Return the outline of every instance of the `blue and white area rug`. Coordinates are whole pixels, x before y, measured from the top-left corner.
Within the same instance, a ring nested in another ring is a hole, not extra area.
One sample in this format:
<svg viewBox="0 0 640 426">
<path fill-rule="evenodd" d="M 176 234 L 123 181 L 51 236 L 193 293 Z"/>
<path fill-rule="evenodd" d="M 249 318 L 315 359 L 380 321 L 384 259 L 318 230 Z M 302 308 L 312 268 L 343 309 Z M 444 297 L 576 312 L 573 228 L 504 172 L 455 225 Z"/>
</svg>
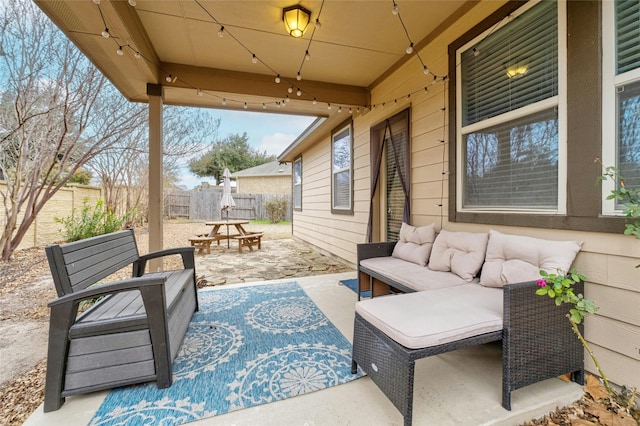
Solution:
<svg viewBox="0 0 640 426">
<path fill-rule="evenodd" d="M 361 373 L 351 375 L 351 344 L 320 310 L 296 282 L 245 287 L 201 290 L 199 294 L 200 311 L 194 314 L 182 346 L 173 366 L 173 384 L 169 389 L 158 390 L 155 382 L 115 389 L 110 392 L 92 419 L 89 425 L 154 425 L 173 426 L 319 390 L 348 382 L 360 377 Z"/>
</svg>

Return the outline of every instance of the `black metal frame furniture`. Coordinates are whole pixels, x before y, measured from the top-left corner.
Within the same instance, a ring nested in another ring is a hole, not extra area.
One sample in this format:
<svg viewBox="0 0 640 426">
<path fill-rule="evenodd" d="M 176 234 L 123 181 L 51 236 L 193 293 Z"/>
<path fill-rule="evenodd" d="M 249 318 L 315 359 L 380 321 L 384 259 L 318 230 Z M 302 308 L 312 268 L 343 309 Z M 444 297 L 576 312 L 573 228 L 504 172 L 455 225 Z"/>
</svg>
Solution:
<svg viewBox="0 0 640 426">
<path fill-rule="evenodd" d="M 172 385 L 172 363 L 176 356 L 193 313 L 198 310 L 194 252 L 194 247 L 167 249 L 139 256 L 133 230 L 126 230 L 62 245 L 52 245 L 45 248 L 56 289 L 59 297 L 51 302 L 48 355 L 44 408 L 45 412 L 57 410 L 64 402 L 66 396 L 156 380 L 158 388 L 166 388 Z M 181 255 L 184 269 L 163 272 L 145 273 L 147 260 L 168 255 Z M 132 278 L 110 283 L 99 283 L 106 277 L 127 266 L 132 266 Z M 87 310 L 78 315 L 80 302 L 103 297 Z"/>
<path fill-rule="evenodd" d="M 502 404 L 506 410 L 511 410 L 511 392 L 522 387 L 571 372 L 573 381 L 584 384 L 583 347 L 573 331 L 567 318 L 568 306 L 557 307 L 552 299 L 535 295 L 536 281 L 506 285 L 503 289 L 503 330 L 479 335 L 445 344 L 418 349 L 409 349 L 396 342 L 356 313 L 354 329 L 352 372 L 356 372 L 358 365 L 369 376 L 403 415 L 405 425 L 411 425 L 412 421 L 415 360 L 455 350 L 463 347 L 502 340 L 503 355 Z M 583 283 L 578 283 L 575 288 L 576 292 L 583 292 Z M 402 302 L 400 297 L 394 299 Z"/>
</svg>

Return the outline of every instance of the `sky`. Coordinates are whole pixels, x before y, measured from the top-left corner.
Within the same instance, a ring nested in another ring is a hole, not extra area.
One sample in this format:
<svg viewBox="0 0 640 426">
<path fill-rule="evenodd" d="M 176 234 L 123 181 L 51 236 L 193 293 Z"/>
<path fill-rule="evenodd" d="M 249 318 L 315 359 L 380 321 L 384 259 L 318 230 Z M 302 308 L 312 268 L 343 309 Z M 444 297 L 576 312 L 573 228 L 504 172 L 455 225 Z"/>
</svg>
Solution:
<svg viewBox="0 0 640 426">
<path fill-rule="evenodd" d="M 213 110 L 214 117 L 221 119 L 217 138 L 222 139 L 231 134 L 240 134 L 247 133 L 249 144 L 258 151 L 277 156 L 285 150 L 315 119 L 314 117 L 255 112 L 223 110 Z M 191 189 L 203 182 L 213 183 L 213 178 L 200 178 L 190 173 L 185 166 L 180 174 L 178 185 Z"/>
</svg>

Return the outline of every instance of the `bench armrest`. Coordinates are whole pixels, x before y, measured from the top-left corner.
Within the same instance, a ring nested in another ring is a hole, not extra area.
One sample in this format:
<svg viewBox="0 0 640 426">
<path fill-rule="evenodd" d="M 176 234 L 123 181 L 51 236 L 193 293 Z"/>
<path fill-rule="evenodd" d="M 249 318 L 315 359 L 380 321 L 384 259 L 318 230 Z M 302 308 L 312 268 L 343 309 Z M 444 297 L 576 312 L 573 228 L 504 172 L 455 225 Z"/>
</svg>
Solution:
<svg viewBox="0 0 640 426">
<path fill-rule="evenodd" d="M 357 262 L 359 266 L 360 261 L 365 259 L 379 257 L 387 257 L 391 255 L 396 244 L 396 241 L 392 241 L 388 242 L 381 242 L 365 243 L 357 244 Z"/>
<path fill-rule="evenodd" d="M 145 287 L 162 286 L 165 284 L 166 277 L 137 277 L 120 281 L 95 285 L 82 290 L 67 294 L 49 302 L 47 306 L 51 307 L 72 302 L 78 303 L 81 301 L 125 291 L 140 290 Z"/>
<path fill-rule="evenodd" d="M 181 255 L 184 269 L 195 269 L 195 256 L 194 258 L 195 247 L 180 247 L 174 248 L 165 249 L 153 252 L 140 256 L 138 260 L 133 263 L 133 276 L 138 277 L 143 276 L 146 267 L 146 263 L 151 259 L 163 257 L 177 254 Z"/>
</svg>

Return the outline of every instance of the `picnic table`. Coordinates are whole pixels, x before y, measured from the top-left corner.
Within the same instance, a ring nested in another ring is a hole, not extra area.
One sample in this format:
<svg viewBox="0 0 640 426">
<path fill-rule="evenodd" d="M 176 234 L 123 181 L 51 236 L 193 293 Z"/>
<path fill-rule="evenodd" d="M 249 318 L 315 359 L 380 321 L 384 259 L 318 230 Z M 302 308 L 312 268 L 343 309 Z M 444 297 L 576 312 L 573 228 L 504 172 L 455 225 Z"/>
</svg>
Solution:
<svg viewBox="0 0 640 426">
<path fill-rule="evenodd" d="M 242 226 L 249 223 L 249 220 L 235 219 L 221 220 L 209 221 L 204 224 L 212 227 L 211 231 L 207 234 L 202 234 L 189 239 L 190 243 L 201 250 L 205 250 L 210 254 L 210 244 L 215 240 L 219 246 L 221 240 L 227 240 L 227 245 L 230 249 L 230 239 L 238 240 L 238 251 L 242 254 L 242 247 L 248 247 L 251 251 L 255 245 L 259 250 L 261 247 L 261 242 L 262 232 L 249 232 Z M 230 231 L 230 227 L 236 228 Z"/>
</svg>

